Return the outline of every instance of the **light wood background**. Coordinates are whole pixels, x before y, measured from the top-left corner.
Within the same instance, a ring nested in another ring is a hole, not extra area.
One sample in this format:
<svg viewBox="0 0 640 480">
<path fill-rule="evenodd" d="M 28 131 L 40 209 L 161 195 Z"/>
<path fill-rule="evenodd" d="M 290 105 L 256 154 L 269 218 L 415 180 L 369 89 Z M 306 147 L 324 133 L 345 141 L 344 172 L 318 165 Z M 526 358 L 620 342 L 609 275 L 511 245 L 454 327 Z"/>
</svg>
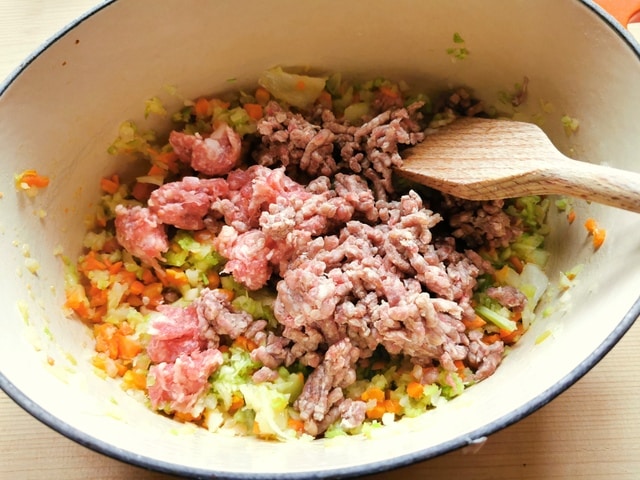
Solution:
<svg viewBox="0 0 640 480">
<path fill-rule="evenodd" d="M 524 420 L 493 435 L 479 451 L 472 454 L 458 451 L 396 471 L 369 477 L 373 479 L 495 479 L 640 479 L 640 325 L 636 325 L 608 355 L 593 370 L 561 396 Z M 60 479 L 73 480 L 96 479 L 112 480 L 121 479 L 160 480 L 173 477 L 140 469 L 103 456 L 78 445 L 38 422 L 0 392 L 0 479 Z M 0 0 L 0 78 L 4 78 L 35 48 L 69 22 L 99 2 L 93 0 Z M 639 25 L 633 25 L 630 30 L 640 33 Z"/>
</svg>

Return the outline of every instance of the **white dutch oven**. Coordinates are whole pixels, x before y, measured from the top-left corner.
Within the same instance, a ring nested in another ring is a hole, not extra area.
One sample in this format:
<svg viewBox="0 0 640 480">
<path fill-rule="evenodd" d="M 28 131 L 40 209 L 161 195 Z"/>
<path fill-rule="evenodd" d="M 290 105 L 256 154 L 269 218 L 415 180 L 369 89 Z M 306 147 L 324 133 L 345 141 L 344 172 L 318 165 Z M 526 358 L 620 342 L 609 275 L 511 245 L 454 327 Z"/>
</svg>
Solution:
<svg viewBox="0 0 640 480">
<path fill-rule="evenodd" d="M 275 65 L 300 65 L 364 77 L 384 75 L 436 90 L 461 85 L 470 86 L 478 96 L 500 107 L 498 93 L 529 77 L 529 100 L 517 115 L 544 121 L 544 128 L 561 150 L 585 160 L 640 172 L 640 87 L 640 48 L 622 28 L 591 1 L 567 0 L 508 1 L 428 0 L 325 1 L 321 2 L 236 0 L 122 0 L 106 3 L 80 20 L 34 56 L 0 89 L 0 211 L 0 296 L 2 331 L 0 338 L 0 385 L 14 400 L 45 423 L 85 446 L 134 464 L 183 475 L 246 478 L 320 478 L 377 472 L 422 460 L 477 441 L 533 412 L 569 387 L 606 354 L 640 314 L 640 215 L 577 202 L 578 219 L 595 218 L 608 230 L 605 245 L 595 253 L 582 225 L 569 225 L 563 214 L 552 214 L 550 275 L 553 283 L 561 272 L 582 263 L 585 269 L 549 316 L 539 319 L 494 375 L 449 403 L 417 419 L 400 422 L 371 439 L 352 438 L 339 442 L 274 443 L 224 436 L 186 427 L 151 412 L 112 383 L 98 378 L 89 363 L 93 343 L 87 326 L 62 316 L 63 266 L 57 251 L 72 257 L 79 253 L 87 215 L 98 196 L 98 178 L 124 167 L 104 152 L 123 119 L 141 120 L 143 100 L 162 93 L 165 85 L 175 85 L 186 99 L 230 88 L 253 84 L 261 71 Z M 13 175 L 29 167 L 51 176 L 51 185 L 33 200 L 15 192 Z M 466 59 L 455 61 L 446 53 L 458 31 L 470 53 Z M 579 132 L 567 137 L 560 119 L 564 114 L 580 120 Z M 619 15 L 624 22 L 633 10 L 626 2 Z M 535 340 L 550 332 L 545 342 Z"/>
</svg>

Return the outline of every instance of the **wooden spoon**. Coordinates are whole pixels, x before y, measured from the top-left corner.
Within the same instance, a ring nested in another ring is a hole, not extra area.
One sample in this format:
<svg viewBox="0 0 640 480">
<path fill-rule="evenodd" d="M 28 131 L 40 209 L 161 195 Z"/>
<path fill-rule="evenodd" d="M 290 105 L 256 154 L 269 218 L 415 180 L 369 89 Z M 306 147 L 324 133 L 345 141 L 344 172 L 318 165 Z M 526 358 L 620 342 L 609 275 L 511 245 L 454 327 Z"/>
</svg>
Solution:
<svg viewBox="0 0 640 480">
<path fill-rule="evenodd" d="M 575 197 L 640 213 L 640 174 L 571 159 L 560 153 L 537 125 L 522 122 L 464 117 L 427 136 L 423 142 L 404 151 L 402 167 L 397 168 L 396 172 L 409 179 L 455 196 L 472 200 L 486 200 L 516 197 L 535 194 L 557 194 Z"/>
</svg>

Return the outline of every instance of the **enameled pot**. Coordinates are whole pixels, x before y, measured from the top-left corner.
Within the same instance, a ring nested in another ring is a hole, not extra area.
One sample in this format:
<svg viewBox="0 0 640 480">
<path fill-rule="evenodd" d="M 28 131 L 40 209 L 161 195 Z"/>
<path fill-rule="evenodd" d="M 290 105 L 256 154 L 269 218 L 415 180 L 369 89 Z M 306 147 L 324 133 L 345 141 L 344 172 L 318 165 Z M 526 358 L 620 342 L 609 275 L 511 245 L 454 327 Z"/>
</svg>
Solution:
<svg viewBox="0 0 640 480">
<path fill-rule="evenodd" d="M 64 297 L 64 258 L 79 254 L 87 217 L 98 196 L 98 178 L 129 166 L 107 155 L 106 149 L 125 118 L 144 122 L 142 104 L 150 97 L 164 94 L 167 85 L 176 86 L 182 98 L 190 98 L 254 84 L 260 72 L 274 65 L 303 66 L 360 77 L 387 76 L 433 91 L 464 85 L 489 104 L 525 120 L 537 120 L 559 148 L 572 157 L 640 172 L 640 128 L 636 120 L 640 105 L 640 47 L 614 18 L 590 0 L 471 0 L 373 0 L 369 2 L 334 0 L 320 2 L 236 0 L 119 0 L 106 2 L 79 20 L 36 53 L 0 87 L 0 205 L 1 318 L 0 353 L 0 387 L 27 411 L 68 437 L 99 452 L 144 467 L 194 477 L 263 478 L 326 478 L 379 472 L 415 462 L 476 442 L 533 412 L 572 385 L 606 354 L 640 315 L 640 215 L 576 201 L 578 219 L 595 218 L 607 231 L 607 242 L 596 252 L 581 225 L 570 225 L 562 213 L 552 211 L 549 244 L 552 255 L 548 270 L 553 285 L 561 271 L 584 265 L 572 287 L 541 316 L 493 376 L 452 401 L 416 419 L 401 421 L 369 439 L 280 443 L 225 436 L 183 425 L 153 413 L 110 381 L 98 377 L 91 366 L 92 339 L 88 327 L 61 314 Z M 13 174 L 32 168 L 51 176 L 51 185 L 33 199 L 15 191 Z M 639 2 L 602 1 L 624 25 L 640 7 Z M 517 109 L 501 102 L 502 97 L 527 77 L 528 101 Z M 469 53 L 465 59 L 454 59 L 447 50 L 461 46 L 452 39 L 457 32 Z M 579 120 L 579 130 L 567 136 L 561 119 L 566 116 Z"/>
</svg>

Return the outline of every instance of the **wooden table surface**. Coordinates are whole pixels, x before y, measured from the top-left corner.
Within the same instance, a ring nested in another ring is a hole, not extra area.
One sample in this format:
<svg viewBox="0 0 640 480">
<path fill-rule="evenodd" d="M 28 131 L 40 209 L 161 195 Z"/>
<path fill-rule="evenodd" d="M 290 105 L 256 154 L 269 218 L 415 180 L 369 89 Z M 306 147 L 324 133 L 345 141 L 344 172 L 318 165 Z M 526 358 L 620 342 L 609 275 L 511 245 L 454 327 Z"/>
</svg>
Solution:
<svg viewBox="0 0 640 480">
<path fill-rule="evenodd" d="M 640 479 L 640 324 L 636 324 L 613 350 L 590 372 L 566 392 L 543 408 L 520 422 L 493 435 L 479 451 L 473 454 L 459 451 L 392 472 L 369 477 L 373 479 L 441 478 L 490 479 L 565 479 L 570 478 L 609 479 Z M 0 479 L 102 479 L 106 480 L 125 479 L 156 480 L 174 478 L 169 476 L 140 469 L 103 456 L 78 445 L 38 422 L 0 392 Z M 94 0 L 0 0 L 0 78 L 4 78 L 35 48 L 69 22 L 98 3 Z M 631 27 L 634 33 L 640 31 L 640 24 Z"/>
</svg>

